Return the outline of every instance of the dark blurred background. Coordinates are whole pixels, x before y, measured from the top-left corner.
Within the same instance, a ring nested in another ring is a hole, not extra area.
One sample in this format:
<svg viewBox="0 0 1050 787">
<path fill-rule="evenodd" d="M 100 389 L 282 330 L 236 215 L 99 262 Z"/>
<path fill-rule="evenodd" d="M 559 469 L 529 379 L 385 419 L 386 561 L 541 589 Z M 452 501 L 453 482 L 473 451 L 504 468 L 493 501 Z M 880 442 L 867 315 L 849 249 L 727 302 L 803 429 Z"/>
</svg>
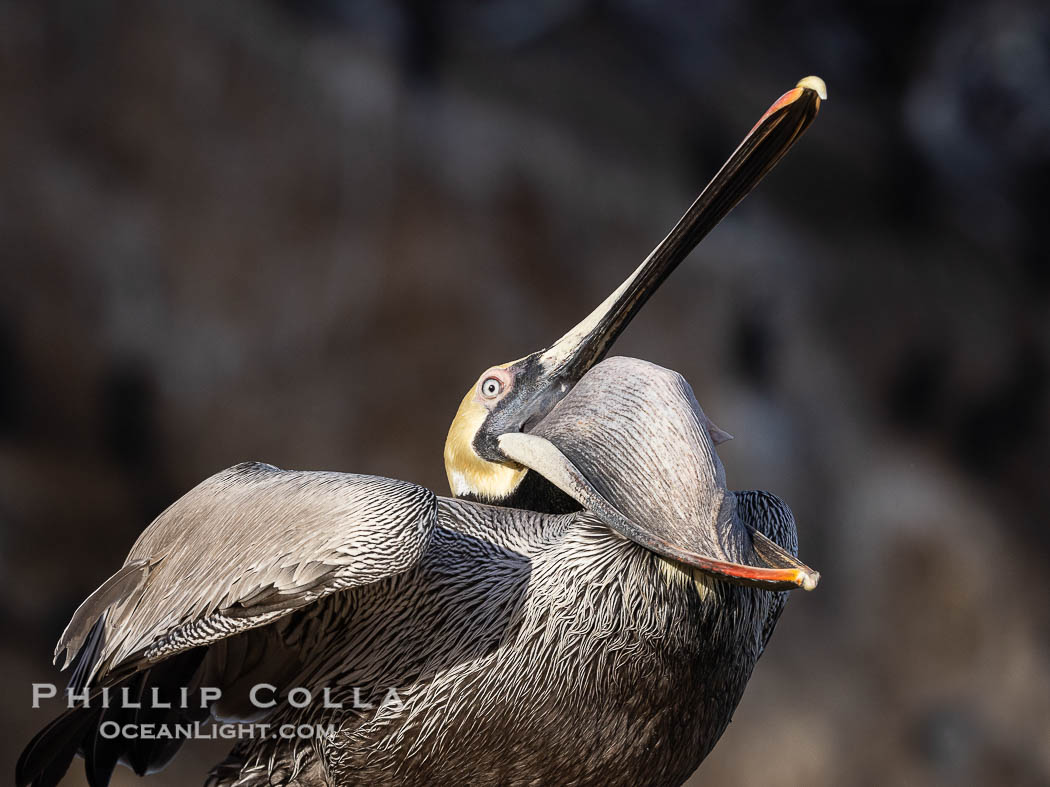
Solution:
<svg viewBox="0 0 1050 787">
<path fill-rule="evenodd" d="M 1050 195 L 1050 9 L 1045 2 L 644 2 L 639 0 L 207 2 L 203 0 L 0 2 L 0 558 L 5 770 L 49 713 L 30 709 L 30 682 L 59 680 L 48 664 L 52 645 L 79 601 L 119 565 L 140 529 L 201 478 L 241 460 L 390 475 L 445 490 L 440 448 L 459 399 L 484 368 L 545 346 L 599 302 L 664 234 L 765 108 L 805 74 L 822 75 L 831 94 L 812 130 L 761 187 L 710 236 L 635 321 L 616 349 L 682 371 L 709 415 L 738 438 L 721 449 L 731 487 L 773 489 L 795 508 L 804 558 L 824 575 L 818 592 L 794 595 L 729 730 L 696 777 L 707 784 L 1050 784 L 1050 534 L 1050 277 L 1045 243 Z M 200 743 L 148 784 L 198 783 L 219 752 Z M 138 783 L 122 768 L 114 784 Z M 78 763 L 66 783 L 83 783 Z"/>
</svg>

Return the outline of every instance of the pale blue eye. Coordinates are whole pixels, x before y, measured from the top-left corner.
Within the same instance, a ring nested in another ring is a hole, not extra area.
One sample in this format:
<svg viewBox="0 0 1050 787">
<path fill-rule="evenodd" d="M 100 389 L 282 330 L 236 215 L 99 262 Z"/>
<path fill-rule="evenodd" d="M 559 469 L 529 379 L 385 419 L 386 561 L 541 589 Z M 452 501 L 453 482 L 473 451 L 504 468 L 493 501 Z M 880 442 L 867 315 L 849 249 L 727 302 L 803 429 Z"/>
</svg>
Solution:
<svg viewBox="0 0 1050 787">
<path fill-rule="evenodd" d="M 503 388 L 503 383 L 498 377 L 488 377 L 481 383 L 481 392 L 484 397 L 490 399 L 494 398 L 502 392 Z"/>
</svg>

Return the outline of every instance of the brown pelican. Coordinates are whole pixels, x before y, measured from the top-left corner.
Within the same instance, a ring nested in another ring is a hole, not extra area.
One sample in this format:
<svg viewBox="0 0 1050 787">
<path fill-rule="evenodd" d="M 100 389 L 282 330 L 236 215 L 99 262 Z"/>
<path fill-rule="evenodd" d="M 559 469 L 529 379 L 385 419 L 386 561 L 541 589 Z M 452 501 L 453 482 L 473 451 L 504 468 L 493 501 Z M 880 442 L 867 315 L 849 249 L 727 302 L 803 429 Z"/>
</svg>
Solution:
<svg viewBox="0 0 1050 787">
<path fill-rule="evenodd" d="M 453 499 L 403 481 L 343 473 L 286 471 L 258 463 L 237 465 L 206 480 L 170 506 L 140 535 L 122 568 L 81 604 L 56 646 L 56 662 L 75 665 L 69 686 L 81 700 L 30 741 L 16 768 L 17 785 L 56 785 L 79 752 L 92 785 L 106 785 L 118 760 L 141 774 L 164 766 L 179 749 L 180 738 L 137 734 L 147 725 L 170 730 L 207 718 L 266 720 L 272 730 L 323 722 L 319 735 L 243 739 L 209 777 L 214 785 L 481 784 L 681 784 L 722 734 L 785 602 L 785 589 L 815 587 L 818 575 L 796 559 L 796 528 L 789 508 L 769 492 L 729 492 L 714 445 L 728 436 L 707 419 L 682 376 L 643 361 L 604 357 L 614 339 L 658 285 L 708 231 L 767 173 L 814 119 L 825 87 L 811 76 L 771 106 L 671 233 L 606 301 L 549 349 L 485 371 L 465 397 L 450 430 L 444 454 Z"/>
</svg>

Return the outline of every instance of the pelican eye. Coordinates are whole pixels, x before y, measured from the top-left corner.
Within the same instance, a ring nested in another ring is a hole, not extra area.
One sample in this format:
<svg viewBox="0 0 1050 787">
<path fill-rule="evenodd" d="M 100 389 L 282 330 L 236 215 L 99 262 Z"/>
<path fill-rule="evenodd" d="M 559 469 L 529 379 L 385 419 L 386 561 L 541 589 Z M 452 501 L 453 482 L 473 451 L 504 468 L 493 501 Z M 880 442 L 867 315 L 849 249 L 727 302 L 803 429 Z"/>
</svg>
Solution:
<svg viewBox="0 0 1050 787">
<path fill-rule="evenodd" d="M 483 396 L 488 399 L 494 399 L 502 393 L 503 389 L 503 382 L 497 377 L 486 377 L 481 383 L 480 390 Z"/>
</svg>

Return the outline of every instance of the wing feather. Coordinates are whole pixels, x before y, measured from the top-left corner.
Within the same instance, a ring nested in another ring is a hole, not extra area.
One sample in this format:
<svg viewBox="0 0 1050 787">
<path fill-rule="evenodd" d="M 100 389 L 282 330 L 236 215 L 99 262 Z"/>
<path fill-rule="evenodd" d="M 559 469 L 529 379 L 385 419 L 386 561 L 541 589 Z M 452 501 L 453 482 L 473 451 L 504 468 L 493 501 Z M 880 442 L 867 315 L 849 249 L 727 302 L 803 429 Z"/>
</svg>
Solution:
<svg viewBox="0 0 1050 787">
<path fill-rule="evenodd" d="M 64 668 L 78 651 L 83 658 L 77 667 L 81 685 L 116 671 L 122 674 L 174 654 L 268 623 L 334 592 L 374 582 L 409 569 L 419 560 L 430 534 L 437 499 L 431 491 L 410 483 L 371 476 L 323 472 L 286 471 L 259 463 L 240 464 L 209 478 L 171 505 L 139 537 L 122 568 L 83 603 L 56 646 L 56 661 L 65 652 Z"/>
</svg>

